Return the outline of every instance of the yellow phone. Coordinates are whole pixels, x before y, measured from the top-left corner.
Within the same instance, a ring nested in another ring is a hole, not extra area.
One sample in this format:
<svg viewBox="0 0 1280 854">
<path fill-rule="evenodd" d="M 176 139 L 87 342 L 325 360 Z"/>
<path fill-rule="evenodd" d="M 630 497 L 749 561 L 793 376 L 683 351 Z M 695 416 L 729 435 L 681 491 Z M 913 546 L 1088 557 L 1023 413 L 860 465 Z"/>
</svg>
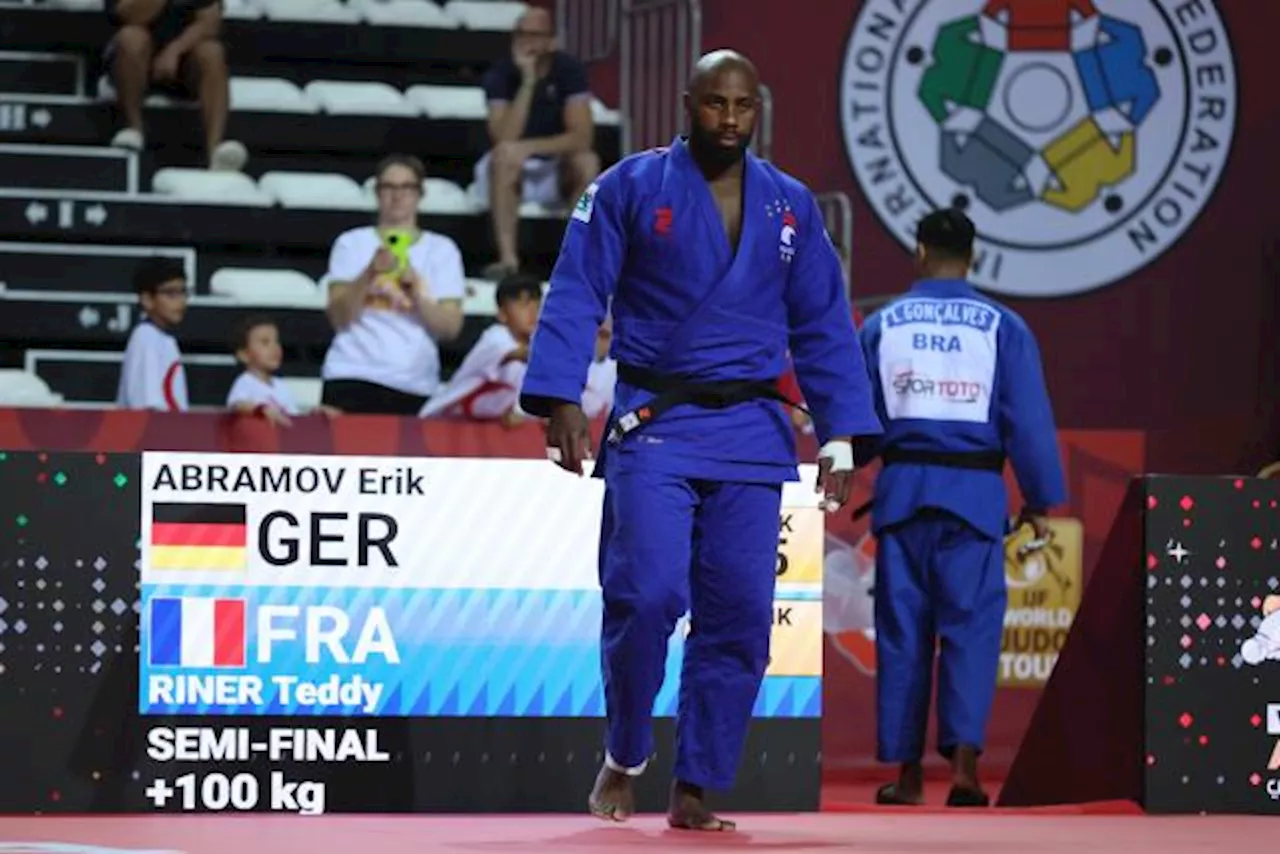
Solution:
<svg viewBox="0 0 1280 854">
<path fill-rule="evenodd" d="M 397 260 L 397 266 L 394 272 L 398 274 L 404 272 L 409 266 L 409 251 L 414 241 L 414 235 L 410 230 L 402 229 L 389 229 L 382 232 L 382 243 Z"/>
</svg>

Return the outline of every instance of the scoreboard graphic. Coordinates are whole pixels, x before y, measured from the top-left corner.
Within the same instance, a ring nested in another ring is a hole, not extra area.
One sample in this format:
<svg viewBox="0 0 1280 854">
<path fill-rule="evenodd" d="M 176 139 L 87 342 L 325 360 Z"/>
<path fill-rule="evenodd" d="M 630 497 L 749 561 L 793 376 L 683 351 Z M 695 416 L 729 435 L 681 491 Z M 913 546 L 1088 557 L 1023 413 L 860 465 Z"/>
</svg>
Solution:
<svg viewBox="0 0 1280 854">
<path fill-rule="evenodd" d="M 17 690 L 0 692 L 0 715 L 20 723 L 0 736 L 15 773 L 0 783 L 0 808 L 9 811 L 210 811 L 365 812 L 576 811 L 602 760 L 604 702 L 599 669 L 600 596 L 595 575 L 602 483 L 565 474 L 544 461 L 166 453 L 116 455 L 19 453 L 0 456 L 0 517 L 12 538 L 0 585 L 0 679 Z M 809 481 L 787 486 L 781 518 L 772 664 L 758 699 L 739 786 L 726 809 L 816 809 L 820 779 L 822 519 Z M 670 640 L 667 679 L 657 704 L 657 754 L 639 792 L 656 810 L 665 802 L 686 623 Z M 505 762 L 504 786 L 493 789 L 494 757 Z M 775 757 L 794 756 L 784 769 Z"/>
</svg>

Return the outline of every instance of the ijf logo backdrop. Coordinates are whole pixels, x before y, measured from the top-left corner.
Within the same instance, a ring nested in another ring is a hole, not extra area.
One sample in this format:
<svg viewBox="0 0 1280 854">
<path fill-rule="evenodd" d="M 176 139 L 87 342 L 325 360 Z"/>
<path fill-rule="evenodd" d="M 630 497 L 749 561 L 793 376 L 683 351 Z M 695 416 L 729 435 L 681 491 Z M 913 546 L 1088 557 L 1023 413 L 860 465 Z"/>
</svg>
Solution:
<svg viewBox="0 0 1280 854">
<path fill-rule="evenodd" d="M 1225 26 L 1211 0 L 866 0 L 852 34 L 842 75 L 841 116 L 847 151 L 860 187 L 884 225 L 909 249 L 915 248 L 914 226 L 928 210 L 955 205 L 973 218 L 981 239 L 973 281 L 992 292 L 1029 297 L 1067 296 L 1112 283 L 1151 263 L 1186 233 L 1211 198 L 1227 162 L 1236 123 L 1237 79 Z"/>
</svg>

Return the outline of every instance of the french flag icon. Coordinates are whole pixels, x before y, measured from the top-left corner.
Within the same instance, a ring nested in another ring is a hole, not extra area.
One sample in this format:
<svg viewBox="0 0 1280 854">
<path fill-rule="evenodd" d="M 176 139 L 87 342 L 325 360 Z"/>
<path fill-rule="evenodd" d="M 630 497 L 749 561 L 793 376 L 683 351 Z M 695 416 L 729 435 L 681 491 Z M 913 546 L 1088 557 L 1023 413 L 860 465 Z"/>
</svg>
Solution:
<svg viewBox="0 0 1280 854">
<path fill-rule="evenodd" d="M 158 597 L 150 600 L 149 662 L 154 666 L 193 668 L 241 668 L 245 666 L 246 634 L 246 603 L 244 599 L 199 597 Z"/>
</svg>

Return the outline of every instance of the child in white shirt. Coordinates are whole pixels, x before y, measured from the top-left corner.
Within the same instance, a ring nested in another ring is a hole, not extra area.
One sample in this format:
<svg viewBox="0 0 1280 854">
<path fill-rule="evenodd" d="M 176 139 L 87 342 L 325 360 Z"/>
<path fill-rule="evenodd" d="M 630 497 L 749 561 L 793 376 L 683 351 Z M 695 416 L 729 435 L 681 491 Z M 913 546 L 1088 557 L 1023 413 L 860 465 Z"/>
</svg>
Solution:
<svg viewBox="0 0 1280 854">
<path fill-rule="evenodd" d="M 130 334 L 124 354 L 116 401 L 117 406 L 130 409 L 146 409 L 170 412 L 185 412 L 189 408 L 187 383 L 180 350 L 172 331 L 183 321 L 189 297 L 185 265 L 176 258 L 154 257 L 144 262 L 135 273 L 134 284 L 139 296 L 143 318 Z"/>
<path fill-rule="evenodd" d="M 505 277 L 497 288 L 497 323 L 486 329 L 444 389 L 428 401 L 421 413 L 422 417 L 447 416 L 481 420 L 499 420 L 511 427 L 528 418 L 519 408 L 519 393 L 527 367 L 528 349 L 542 301 L 542 282 L 525 274 L 517 273 Z M 617 363 L 608 357 L 611 340 L 612 319 L 607 317 L 597 333 L 595 358 L 589 368 L 582 399 L 583 410 L 590 419 L 606 414 L 612 406 Z"/>
<path fill-rule="evenodd" d="M 617 377 L 617 362 L 609 356 L 612 338 L 612 324 L 611 315 L 606 315 L 605 321 L 597 330 L 594 359 L 588 369 L 588 374 L 581 401 L 584 413 L 591 419 L 607 415 L 612 408 Z"/>
<path fill-rule="evenodd" d="M 542 301 L 542 283 L 534 277 L 518 273 L 505 277 L 496 288 L 497 322 L 485 330 L 445 387 L 427 401 L 420 413 L 421 417 L 446 416 L 482 420 L 502 420 L 509 423 L 518 417 L 517 407 L 519 391 L 527 365 L 528 349 Z"/>
<path fill-rule="evenodd" d="M 227 398 L 227 407 L 241 413 L 255 413 L 280 426 L 288 426 L 291 422 L 289 416 L 300 414 L 298 408 L 288 388 L 276 374 L 283 358 L 277 325 L 268 317 L 257 315 L 246 318 L 237 325 L 232 344 L 234 355 L 246 367 L 232 385 Z"/>
</svg>

